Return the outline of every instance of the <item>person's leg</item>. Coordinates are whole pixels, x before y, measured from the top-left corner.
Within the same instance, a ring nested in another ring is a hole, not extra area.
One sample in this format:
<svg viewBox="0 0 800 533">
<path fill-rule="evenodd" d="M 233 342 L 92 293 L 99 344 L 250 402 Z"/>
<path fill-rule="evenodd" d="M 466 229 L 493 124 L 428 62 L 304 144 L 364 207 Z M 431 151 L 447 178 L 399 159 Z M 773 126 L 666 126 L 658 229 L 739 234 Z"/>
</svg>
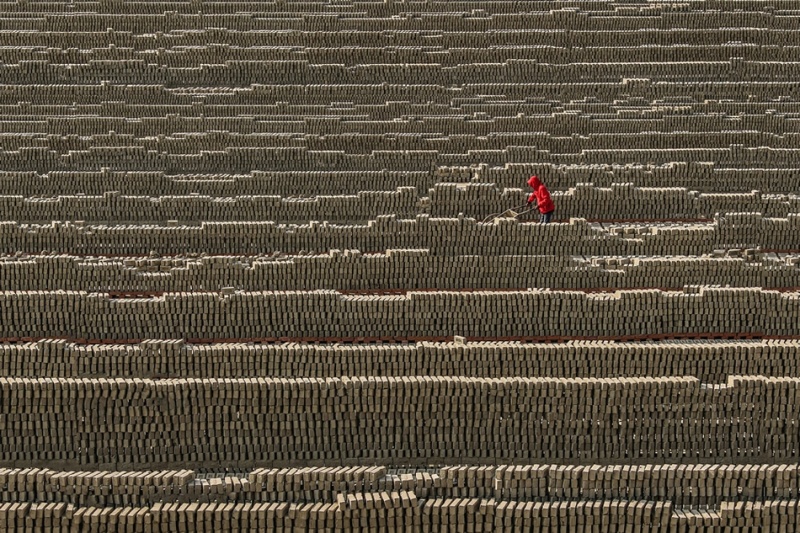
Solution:
<svg viewBox="0 0 800 533">
<path fill-rule="evenodd" d="M 550 222 L 552 218 L 553 212 L 552 210 L 551 212 L 543 214 L 540 215 L 540 223 L 545 224 L 551 223 Z"/>
</svg>

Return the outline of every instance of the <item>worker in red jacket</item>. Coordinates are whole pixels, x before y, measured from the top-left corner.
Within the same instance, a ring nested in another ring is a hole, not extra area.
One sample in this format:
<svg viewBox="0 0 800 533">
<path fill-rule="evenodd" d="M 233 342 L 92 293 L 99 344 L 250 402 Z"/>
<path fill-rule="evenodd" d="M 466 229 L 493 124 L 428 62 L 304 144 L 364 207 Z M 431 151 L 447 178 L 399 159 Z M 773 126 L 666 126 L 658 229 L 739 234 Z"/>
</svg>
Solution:
<svg viewBox="0 0 800 533">
<path fill-rule="evenodd" d="M 555 208 L 549 192 L 545 185 L 541 182 L 537 176 L 531 176 L 528 181 L 528 185 L 533 188 L 533 192 L 528 197 L 527 205 L 529 206 L 535 201 L 537 202 L 537 206 L 540 213 L 540 223 L 546 224 L 550 222 Z"/>
</svg>

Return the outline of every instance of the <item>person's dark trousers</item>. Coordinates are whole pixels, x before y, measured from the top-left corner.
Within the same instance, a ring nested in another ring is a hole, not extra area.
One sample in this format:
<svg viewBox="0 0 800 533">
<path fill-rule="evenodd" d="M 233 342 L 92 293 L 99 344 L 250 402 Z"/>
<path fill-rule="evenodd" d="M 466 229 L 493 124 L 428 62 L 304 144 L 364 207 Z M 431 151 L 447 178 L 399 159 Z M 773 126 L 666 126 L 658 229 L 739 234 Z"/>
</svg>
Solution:
<svg viewBox="0 0 800 533">
<path fill-rule="evenodd" d="M 542 224 L 546 224 L 550 223 L 554 211 L 549 211 L 551 212 L 540 214 L 540 223 Z"/>
</svg>

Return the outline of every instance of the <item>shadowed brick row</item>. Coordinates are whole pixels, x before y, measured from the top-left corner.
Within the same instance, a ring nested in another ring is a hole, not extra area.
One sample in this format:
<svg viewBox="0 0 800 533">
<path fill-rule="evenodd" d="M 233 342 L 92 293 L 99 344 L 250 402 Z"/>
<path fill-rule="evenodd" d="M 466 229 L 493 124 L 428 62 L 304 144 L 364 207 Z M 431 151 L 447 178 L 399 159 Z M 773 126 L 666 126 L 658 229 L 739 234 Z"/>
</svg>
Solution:
<svg viewBox="0 0 800 533">
<path fill-rule="evenodd" d="M 170 255 L 196 253 L 219 255 L 253 255 L 277 252 L 290 254 L 307 253 L 327 253 L 331 250 L 356 249 L 365 252 L 381 252 L 392 249 L 427 249 L 435 256 L 486 255 L 586 255 L 590 256 L 687 255 L 709 254 L 718 249 L 762 248 L 769 251 L 794 252 L 800 249 L 800 214 L 791 214 L 784 218 L 766 218 L 757 213 L 731 213 L 715 217 L 714 221 L 676 224 L 654 222 L 601 225 L 577 218 L 545 226 L 506 219 L 484 222 L 467 217 L 441 218 L 419 215 L 413 219 L 399 219 L 392 215 L 383 215 L 361 224 L 333 224 L 317 221 L 301 224 L 280 224 L 260 221 L 183 223 L 179 221 L 147 224 L 100 224 L 54 220 L 48 224 L 22 224 L 11 221 L 0 222 L 1 252 L 5 254 L 54 252 L 62 254 L 130 256 L 155 254 Z"/>
<path fill-rule="evenodd" d="M 787 462 L 793 459 L 799 437 L 790 428 L 797 424 L 797 379 L 730 376 L 726 385 L 704 386 L 695 378 L 562 379 L 435 377 L 280 378 L 145 380 L 117 378 L 60 380 L 7 378 L 0 381 L 0 390 L 11 411 L 0 414 L 4 431 L 1 462 L 7 465 L 34 466 L 44 463 L 69 467 L 114 468 L 233 467 L 345 464 L 410 465 L 468 462 L 484 464 L 498 461 L 643 464 L 681 462 Z M 784 403 L 773 402 L 774 397 L 786 398 Z"/>
<path fill-rule="evenodd" d="M 684 340 L 653 342 L 632 342 L 572 341 L 566 344 L 545 344 L 510 342 L 425 342 L 402 344 L 334 344 L 229 342 L 208 344 L 192 344 L 179 340 L 149 340 L 135 344 L 76 344 L 61 340 L 43 340 L 34 342 L 0 344 L 0 371 L 4 376 L 16 378 L 100 378 L 118 375 L 146 379 L 173 378 L 333 378 L 344 376 L 452 376 L 468 376 L 494 379 L 515 377 L 538 378 L 641 378 L 693 376 L 705 384 L 725 384 L 731 375 L 753 375 L 800 378 L 800 344 L 797 340 L 725 341 Z"/>
<path fill-rule="evenodd" d="M 513 208 L 524 212 L 528 193 L 520 189 L 506 189 L 501 192 L 493 184 L 438 184 L 428 192 L 429 197 L 420 197 L 414 187 L 403 187 L 393 191 L 362 191 L 355 195 L 324 196 L 298 198 L 260 195 L 256 196 L 213 197 L 196 195 L 180 196 L 132 196 L 107 193 L 102 196 L 61 196 L 48 198 L 13 196 L 0 196 L 0 209 L 12 215 L 15 221 L 40 223 L 55 220 L 81 220 L 91 222 L 162 222 L 170 220 L 190 222 L 268 220 L 282 223 L 305 222 L 322 218 L 330 223 L 345 223 L 371 220 L 380 215 L 395 215 L 401 218 L 411 218 L 424 213 L 437 217 L 454 217 L 461 213 L 481 220 Z M 580 184 L 565 192 L 555 191 L 552 195 L 557 206 L 557 221 L 577 217 L 592 219 L 709 219 L 720 213 L 757 212 L 765 217 L 782 218 L 800 212 L 800 195 L 762 195 L 758 190 L 747 193 L 700 193 L 680 188 L 636 188 L 629 184 L 617 184 L 609 188 L 598 188 L 588 184 Z"/>
<path fill-rule="evenodd" d="M 567 2 L 346 0 L 290 2 L 18 1 L 0 6 L 0 487 L 0 530 L 21 531 L 671 531 L 797 531 L 799 523 L 798 410 L 800 122 L 800 14 L 794 0 L 674 2 L 576 0 Z M 525 203 L 529 175 L 541 176 L 556 202 L 555 224 L 539 226 L 534 211 L 513 221 L 502 214 Z"/>
<path fill-rule="evenodd" d="M 524 291 L 410 292 L 400 295 L 349 295 L 331 291 L 198 292 L 168 293 L 152 298 L 110 298 L 107 294 L 66 291 L 7 291 L 0 294 L 0 311 L 6 319 L 0 326 L 0 338 L 36 338 L 59 337 L 112 341 L 185 338 L 209 340 L 232 339 L 350 339 L 367 338 L 406 340 L 460 336 L 476 339 L 601 337 L 610 338 L 712 334 L 771 336 L 799 336 L 800 326 L 796 318 L 800 309 L 800 293 L 744 288 L 737 289 L 686 287 L 683 291 L 635 290 L 596 294 L 538 289 Z"/>
<path fill-rule="evenodd" d="M 687 285 L 709 285 L 787 289 L 800 287 L 800 258 L 799 254 L 763 253 L 757 249 L 728 249 L 698 256 L 631 256 L 475 255 L 433 255 L 427 250 L 388 250 L 384 253 L 362 253 L 357 250 L 332 250 L 325 254 L 239 256 L 103 257 L 40 254 L 0 256 L 0 274 L 7 290 L 65 290 L 147 295 L 162 292 L 187 292 L 195 290 L 314 290 L 373 291 L 509 289 L 544 287 L 555 289 L 608 289 L 657 288 L 680 289 Z"/>
</svg>

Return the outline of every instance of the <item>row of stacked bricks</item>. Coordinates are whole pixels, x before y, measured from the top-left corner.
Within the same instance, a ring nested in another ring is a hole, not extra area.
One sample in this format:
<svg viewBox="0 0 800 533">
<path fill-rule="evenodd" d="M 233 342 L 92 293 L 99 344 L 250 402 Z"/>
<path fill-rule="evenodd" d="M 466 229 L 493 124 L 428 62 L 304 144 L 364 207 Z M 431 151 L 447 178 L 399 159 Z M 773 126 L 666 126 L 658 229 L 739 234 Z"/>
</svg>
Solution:
<svg viewBox="0 0 800 533">
<path fill-rule="evenodd" d="M 798 426 L 798 378 L 729 377 L 726 384 L 706 385 L 693 377 L 589 379 L 544 378 L 400 377 L 192 379 L 56 379 L 0 378 L 0 391 L 10 411 L 0 416 L 4 432 L 0 462 L 32 466 L 43 462 L 78 467 L 100 466 L 161 468 L 176 465 L 240 468 L 262 464 L 336 464 L 423 465 L 458 462 L 533 461 L 662 463 L 692 461 L 791 461 L 800 442 L 792 428 Z"/>
<path fill-rule="evenodd" d="M 15 220 L 22 223 L 49 223 L 53 220 L 81 220 L 94 223 L 152 223 L 157 222 L 177 224 L 181 221 L 197 221 L 269 220 L 289 224 L 301 224 L 324 213 L 326 222 L 337 223 L 372 220 L 381 215 L 395 215 L 405 218 L 426 214 L 441 218 L 464 214 L 484 221 L 512 206 L 525 205 L 527 196 L 522 189 L 505 189 L 501 191 L 492 183 L 449 184 L 438 184 L 423 197 L 412 187 L 401 187 L 394 191 L 362 191 L 354 195 L 320 196 L 313 198 L 299 198 L 275 196 L 241 196 L 220 198 L 207 195 L 169 196 L 158 197 L 121 195 L 116 191 L 99 196 L 67 195 L 45 200 L 21 196 L 0 196 L 0 211 L 15 213 Z M 559 208 L 559 220 L 581 217 L 596 220 L 621 220 L 632 219 L 679 220 L 712 219 L 717 213 L 758 212 L 764 217 L 781 218 L 800 212 L 800 195 L 762 194 L 758 191 L 743 193 L 700 193 L 682 188 L 638 188 L 629 183 L 600 188 L 579 183 L 565 192 L 555 190 L 552 195 Z"/>
<path fill-rule="evenodd" d="M 794 0 L 674 2 L 588 0 L 511 2 L 354 0 L 288 2 L 10 1 L 0 4 L 0 487 L 0 531 L 226 531 L 629 531 L 800 531 L 800 152 L 797 147 L 800 88 L 800 16 Z M 542 177 L 556 205 L 552 224 L 542 225 L 528 201 L 530 175 Z"/>
<path fill-rule="evenodd" d="M 575 218 L 562 224 L 541 225 L 501 219 L 489 225 L 468 217 L 436 218 L 422 214 L 410 219 L 399 219 L 392 215 L 382 215 L 364 224 L 331 224 L 315 221 L 298 226 L 263 221 L 100 225 L 74 221 L 53 221 L 47 224 L 22 224 L 12 221 L 1 222 L 2 252 L 8 254 L 19 252 L 34 254 L 45 252 L 74 253 L 85 255 L 139 256 L 154 253 L 169 255 L 198 253 L 250 255 L 271 251 L 295 254 L 303 252 L 325 253 L 332 249 L 355 249 L 365 252 L 382 252 L 388 249 L 429 249 L 433 254 L 445 256 L 494 255 L 700 255 L 722 248 L 757 248 L 796 254 L 800 249 L 795 238 L 800 231 L 800 214 L 791 214 L 784 218 L 764 218 L 758 213 L 730 213 L 717 216 L 714 220 L 677 225 L 669 224 L 639 224 L 603 226 Z"/>
<path fill-rule="evenodd" d="M 267 503 L 225 504 L 211 503 L 157 504 L 150 508 L 119 507 L 115 509 L 83 507 L 76 510 L 68 504 L 6 504 L 0 508 L 0 525 L 7 531 L 212 531 L 342 531 L 395 530 L 460 532 L 465 531 L 579 531 L 583 532 L 631 530 L 664 531 L 723 531 L 742 532 L 768 529 L 795 531 L 800 518 L 797 500 L 730 504 L 721 503 L 719 511 L 684 511 L 673 509 L 669 503 L 622 500 L 557 502 L 549 503 L 498 502 L 475 499 L 448 499 L 423 502 L 417 506 L 414 496 L 399 492 L 374 496 L 379 499 L 369 507 L 342 508 L 341 504 L 310 504 Z"/>
<path fill-rule="evenodd" d="M 239 291 L 171 293 L 150 297 L 114 298 L 107 294 L 69 291 L 8 291 L 0 294 L 0 310 L 6 319 L 0 326 L 0 339 L 25 340 L 56 337 L 85 342 L 138 342 L 142 340 L 184 338 L 206 342 L 232 339 L 258 341 L 295 340 L 299 341 L 378 340 L 394 341 L 439 340 L 457 335 L 473 340 L 533 340 L 674 338 L 689 336 L 740 337 L 795 337 L 800 335 L 800 293 L 754 288 L 709 288 L 689 286 L 678 292 L 653 289 L 591 293 L 537 289 L 506 291 L 419 291 L 390 295 L 354 295 L 332 291 Z"/>
<path fill-rule="evenodd" d="M 666 192 L 685 202 L 704 200 L 703 208 L 739 206 L 748 198 L 779 210 L 791 208 L 793 199 L 790 194 L 796 185 L 796 168 L 718 168 L 710 162 L 674 162 L 669 164 L 597 164 L 589 165 L 507 164 L 501 167 L 481 165 L 477 168 L 438 166 L 432 170 L 323 171 L 318 169 L 291 171 L 252 171 L 239 173 L 167 174 L 162 171 L 112 171 L 106 166 L 100 171 L 73 171 L 53 170 L 48 173 L 0 170 L 0 192 L 9 202 L 34 201 L 35 197 L 45 195 L 56 203 L 58 198 L 88 196 L 84 201 L 112 202 L 122 196 L 155 198 L 174 197 L 189 197 L 202 202 L 203 197 L 271 197 L 287 202 L 302 196 L 310 204 L 314 195 L 330 196 L 319 202 L 354 201 L 359 192 L 371 196 L 381 189 L 387 197 L 413 187 L 421 199 L 432 195 L 431 191 L 464 194 L 462 199 L 473 202 L 488 194 L 488 201 L 495 202 L 494 195 L 517 195 L 521 184 L 530 173 L 548 176 L 548 182 L 556 196 L 574 195 L 577 201 L 600 197 L 636 196 L 642 199 L 658 192 Z M 581 204 L 592 209 L 603 210 L 606 206 Z M 425 201 L 416 205 L 424 211 Z M 92 218 L 92 213 L 82 213 L 87 217 Z"/>
<path fill-rule="evenodd" d="M 56 471 L 45 469 L 0 469 L 4 499 L 10 501 L 34 497 L 44 503 L 70 504 L 77 507 L 114 506 L 150 507 L 158 503 L 214 502 L 219 503 L 275 502 L 293 504 L 324 503 L 345 503 L 345 508 L 363 508 L 389 494 L 404 493 L 420 502 L 445 499 L 471 499 L 551 503 L 561 500 L 592 501 L 616 499 L 638 501 L 667 499 L 677 507 L 695 507 L 705 505 L 752 503 L 768 500 L 796 500 L 798 492 L 797 465 L 628 465 L 603 466 L 595 464 L 580 466 L 536 464 L 532 465 L 452 466 L 439 468 L 390 471 L 385 467 L 327 467 L 261 468 L 237 474 L 198 474 L 192 470 L 130 471 Z"/>
<path fill-rule="evenodd" d="M 252 471 L 246 478 L 233 476 L 197 479 L 191 470 L 140 474 L 134 472 L 60 473 L 33 469 L 0 471 L 8 496 L 36 494 L 48 503 L 5 503 L 0 506 L 0 518 L 7 530 L 55 530 L 71 528 L 80 531 L 129 530 L 165 531 L 188 530 L 280 531 L 336 529 L 349 531 L 383 527 L 429 531 L 517 531 L 524 529 L 587 531 L 633 528 L 660 531 L 720 531 L 770 527 L 793 530 L 798 521 L 797 466 L 718 466 L 624 467 L 531 465 L 527 466 L 455 467 L 397 475 L 380 468 L 308 468 Z M 672 500 L 708 501 L 703 490 L 715 490 L 722 496 L 715 509 L 681 510 Z M 639 499 L 669 495 L 669 501 Z M 113 509 L 98 504 L 105 501 L 117 502 Z M 88 502 L 77 506 L 72 501 Z"/>
<path fill-rule="evenodd" d="M 621 256 L 557 256 L 493 255 L 449 256 L 432 255 L 428 249 L 389 250 L 381 253 L 362 253 L 358 250 L 331 250 L 326 253 L 289 255 L 280 253 L 256 256 L 210 256 L 160 257 L 156 255 L 139 257 L 91 257 L 61 254 L 14 255 L 0 257 L 0 272 L 7 291 L 47 291 L 58 290 L 104 292 L 117 296 L 151 296 L 166 292 L 189 292 L 193 290 L 271 290 L 275 291 L 324 289 L 362 293 L 397 293 L 409 290 L 433 290 L 518 289 L 531 287 L 594 290 L 649 288 L 680 289 L 688 285 L 755 287 L 782 289 L 800 287 L 800 255 L 745 249 L 719 249 L 700 256 L 639 257 Z"/>
<path fill-rule="evenodd" d="M 6 343 L 0 346 L 0 374 L 8 378 L 91 379 L 118 375 L 143 379 L 176 378 L 209 379 L 216 378 L 235 379 L 261 377 L 293 379 L 308 378 L 325 379 L 346 376 L 390 376 L 396 378 L 411 376 L 469 376 L 477 378 L 596 378 L 600 379 L 692 376 L 705 384 L 725 384 L 732 375 L 800 378 L 800 342 L 793 340 L 664 341 L 657 342 L 571 341 L 567 343 L 488 342 L 350 344 L 310 343 L 248 343 L 188 344 L 178 340 L 159 341 L 150 340 L 137 344 L 76 344 L 65 341 L 44 340 L 24 343 Z"/>
</svg>

